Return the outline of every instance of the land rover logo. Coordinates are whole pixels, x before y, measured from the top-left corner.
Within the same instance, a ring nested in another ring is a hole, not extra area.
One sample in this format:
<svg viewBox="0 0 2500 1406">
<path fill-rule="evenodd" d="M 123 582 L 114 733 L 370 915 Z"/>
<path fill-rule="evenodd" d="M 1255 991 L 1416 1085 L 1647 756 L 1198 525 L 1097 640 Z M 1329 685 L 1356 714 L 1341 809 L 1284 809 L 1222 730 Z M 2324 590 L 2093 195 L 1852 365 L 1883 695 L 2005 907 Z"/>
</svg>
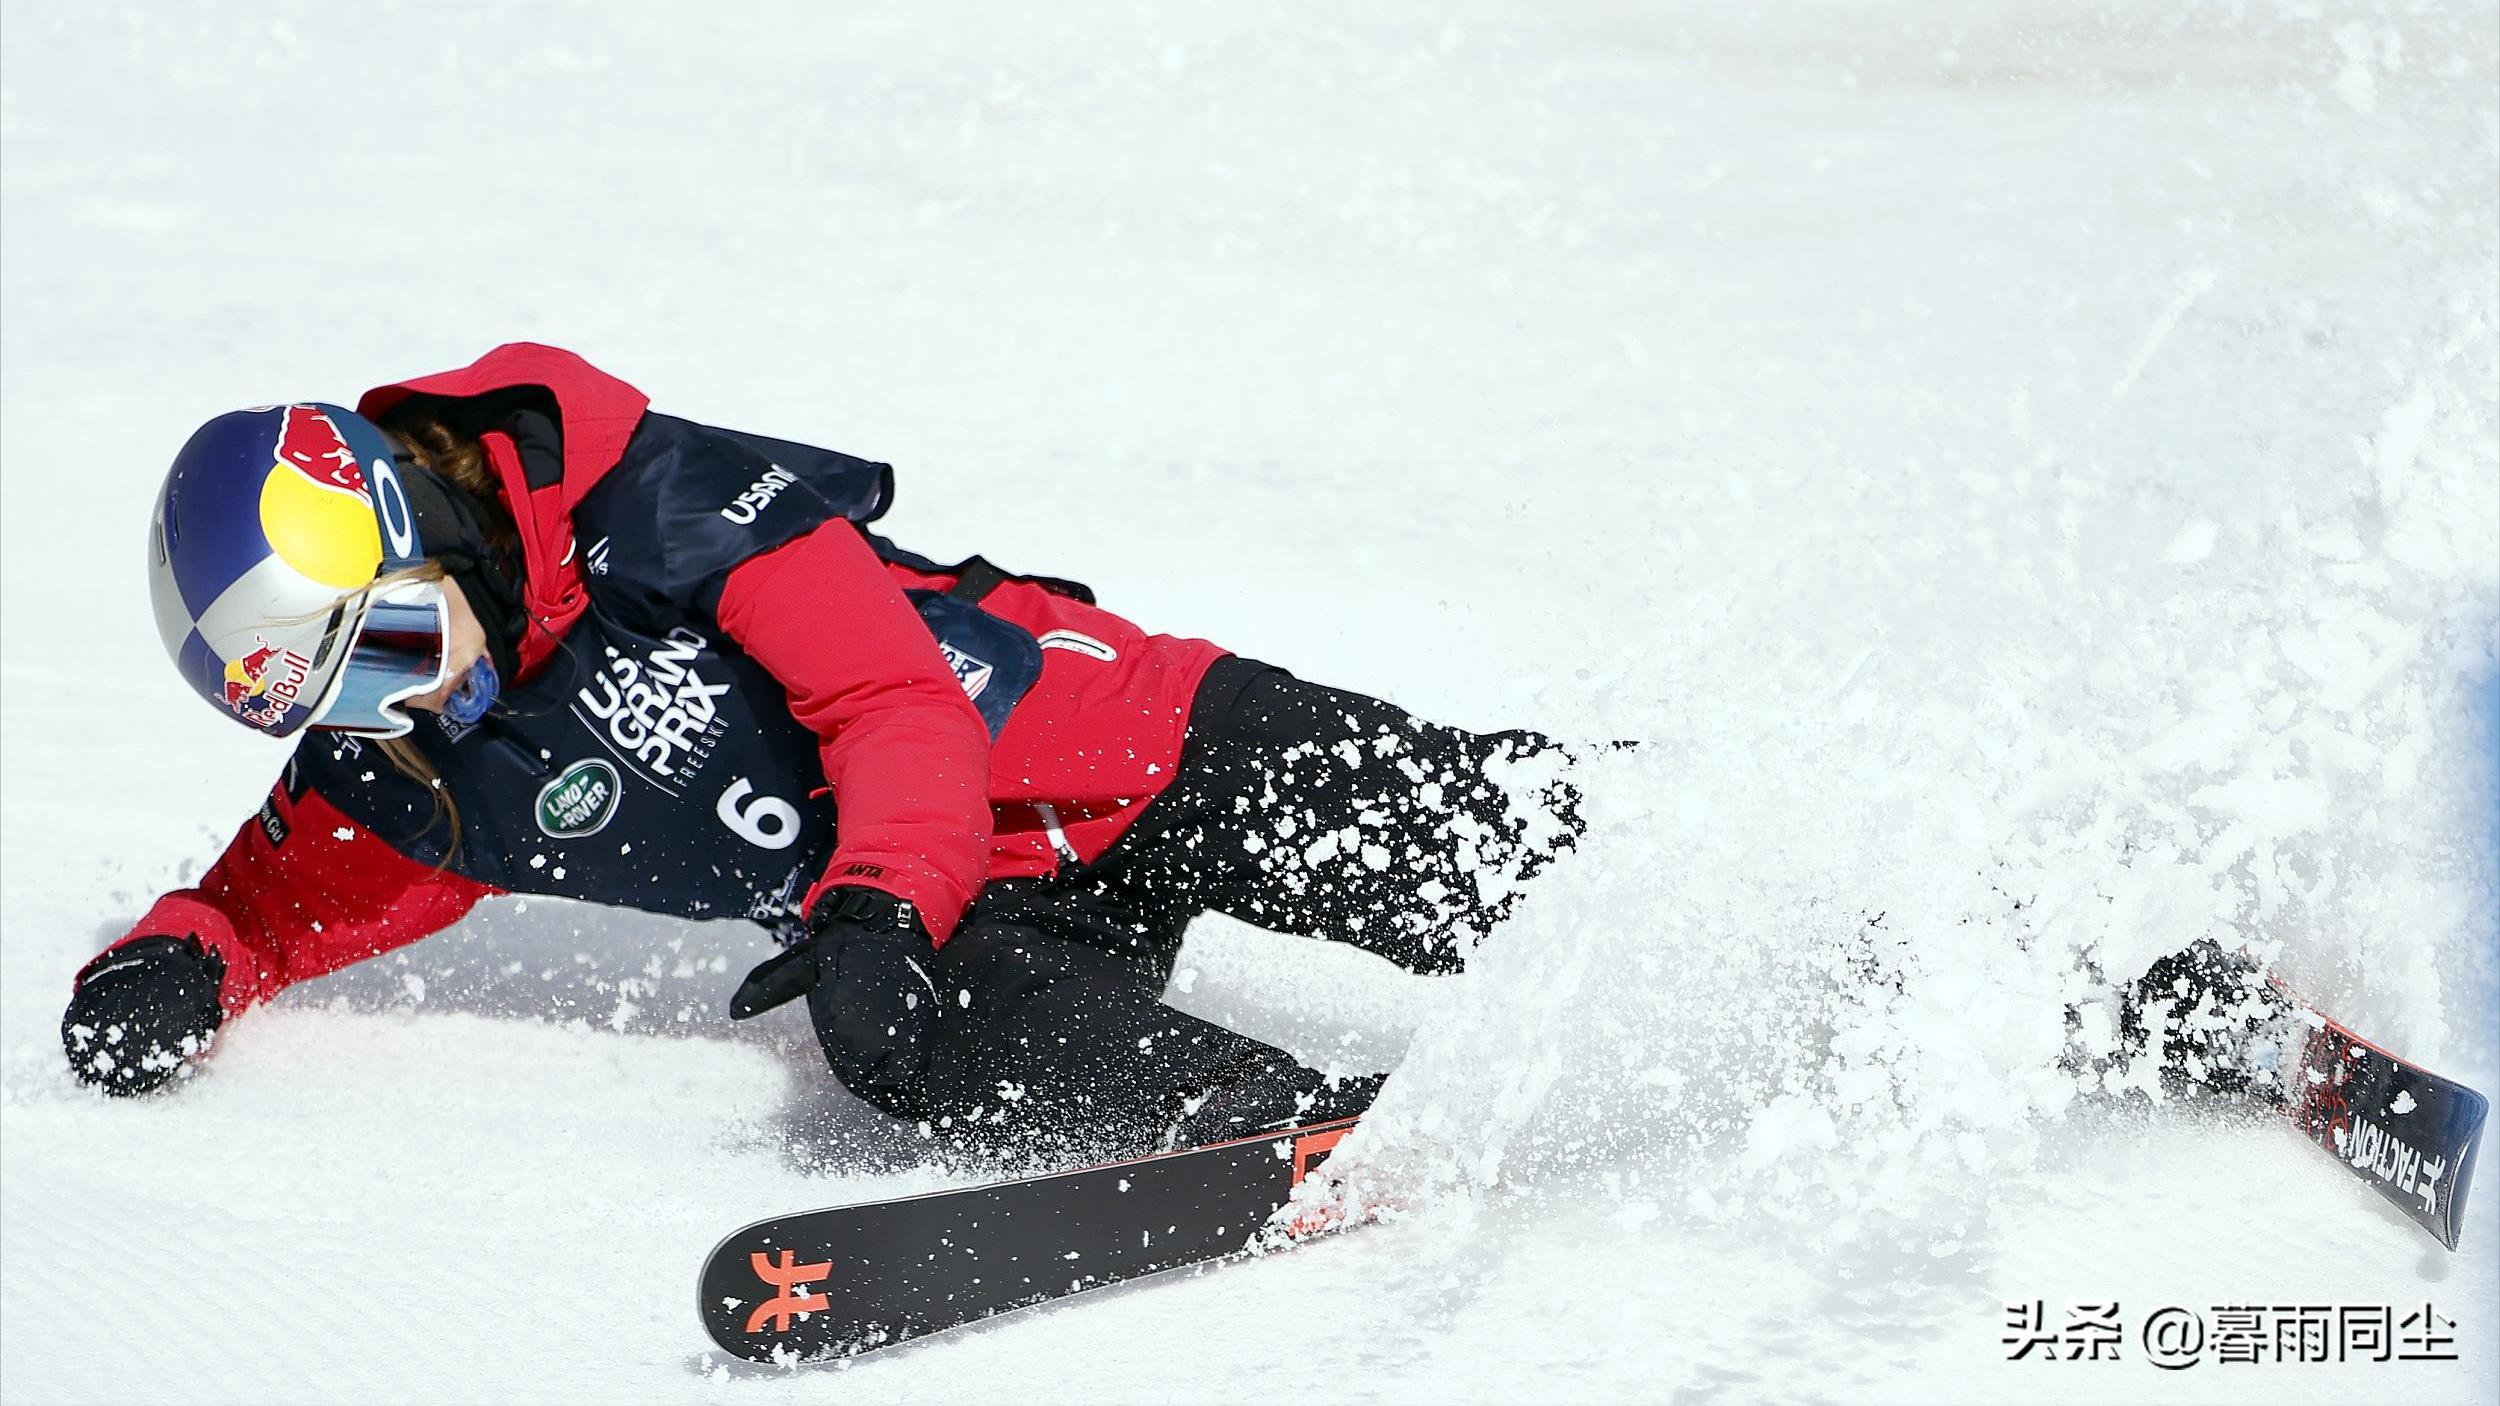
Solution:
<svg viewBox="0 0 2500 1406">
<path fill-rule="evenodd" d="M 575 839 L 598 833 L 615 814 L 621 795 L 618 773 L 608 761 L 593 758 L 577 761 L 566 768 L 537 793 L 536 822 L 544 834 L 557 839 Z"/>
</svg>

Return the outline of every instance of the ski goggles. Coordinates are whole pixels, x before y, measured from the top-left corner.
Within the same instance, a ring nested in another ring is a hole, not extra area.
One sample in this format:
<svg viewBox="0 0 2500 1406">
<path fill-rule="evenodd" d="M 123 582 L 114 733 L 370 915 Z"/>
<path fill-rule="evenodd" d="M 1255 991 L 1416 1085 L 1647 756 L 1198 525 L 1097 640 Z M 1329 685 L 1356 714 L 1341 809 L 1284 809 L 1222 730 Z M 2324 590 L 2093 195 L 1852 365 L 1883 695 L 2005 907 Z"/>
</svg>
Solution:
<svg viewBox="0 0 2500 1406">
<path fill-rule="evenodd" d="M 332 643 L 345 637 L 344 656 L 324 699 L 307 725 L 327 730 L 385 738 L 403 736 L 415 726 L 403 704 L 438 689 L 447 681 L 450 608 L 439 582 L 416 580 L 398 582 L 368 591 L 352 626 L 344 612 L 331 632 Z"/>
</svg>

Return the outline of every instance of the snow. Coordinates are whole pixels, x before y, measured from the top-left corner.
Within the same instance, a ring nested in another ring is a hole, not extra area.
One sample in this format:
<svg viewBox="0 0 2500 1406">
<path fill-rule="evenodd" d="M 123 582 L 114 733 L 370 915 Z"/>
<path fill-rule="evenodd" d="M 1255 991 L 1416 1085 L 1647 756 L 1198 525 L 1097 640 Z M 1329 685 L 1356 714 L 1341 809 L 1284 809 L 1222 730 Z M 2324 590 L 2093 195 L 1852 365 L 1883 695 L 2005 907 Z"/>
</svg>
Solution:
<svg viewBox="0 0 2500 1406">
<path fill-rule="evenodd" d="M 2123 973 L 2206 931 L 2271 943 L 2287 977 L 2372 1039 L 2492 1090 L 2500 797 L 2500 297 L 2500 35 L 2487 5 L 1920 0 L 1908 5 L 1312 4 L 361 6 L 109 2 L 0 10 L 0 757 L 0 1395 L 12 1401 L 1235 1399 L 1246 1393 L 1394 1400 L 2490 1400 L 2500 1389 L 2500 1205 L 2487 1185 L 2452 1256 L 2283 1128 L 2089 1096 L 2055 1068 L 2080 954 Z M 830 1087 L 798 1018 L 727 1026 L 725 994 L 766 945 L 752 930 L 520 902 L 239 1020 L 174 1097 L 106 1104 L 73 1085 L 55 1033 L 71 972 L 163 888 L 186 881 L 256 804 L 282 756 L 192 703 L 158 656 L 136 546 L 162 464 L 208 414 L 452 366 L 513 337 L 571 345 L 685 414 L 896 460 L 901 541 L 1084 579 L 1132 615 L 1456 722 L 1643 740 L 1593 781 L 1590 838 L 1459 980 L 1410 980 L 1357 953 L 1206 923 L 1173 998 L 1321 1060 L 1401 1071 L 1341 1163 L 1407 1207 L 1395 1222 L 1283 1257 L 1045 1312 L 836 1372 L 733 1371 L 708 1351 L 690 1304 L 694 1267 L 722 1230 L 774 1210 L 929 1188 L 952 1179 Z M 2455 1363 L 2150 1367 L 2130 1335 L 2119 1362 L 2003 1360 L 2007 1305 L 2099 1303 L 2433 1306 L 2457 1322 Z"/>
</svg>

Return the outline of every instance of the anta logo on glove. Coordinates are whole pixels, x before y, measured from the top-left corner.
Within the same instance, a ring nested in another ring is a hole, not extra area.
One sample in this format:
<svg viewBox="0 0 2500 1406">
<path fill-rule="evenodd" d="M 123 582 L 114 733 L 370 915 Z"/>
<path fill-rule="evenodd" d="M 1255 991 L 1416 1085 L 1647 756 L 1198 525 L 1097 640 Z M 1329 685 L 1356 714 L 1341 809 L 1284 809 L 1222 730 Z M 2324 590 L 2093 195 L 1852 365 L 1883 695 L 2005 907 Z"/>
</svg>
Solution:
<svg viewBox="0 0 2500 1406">
<path fill-rule="evenodd" d="M 746 525 L 754 523 L 763 509 L 788 488 L 796 485 L 798 481 L 794 475 L 776 465 L 769 468 L 761 477 L 751 484 L 729 505 L 720 510 L 721 517 L 735 524 Z"/>
</svg>

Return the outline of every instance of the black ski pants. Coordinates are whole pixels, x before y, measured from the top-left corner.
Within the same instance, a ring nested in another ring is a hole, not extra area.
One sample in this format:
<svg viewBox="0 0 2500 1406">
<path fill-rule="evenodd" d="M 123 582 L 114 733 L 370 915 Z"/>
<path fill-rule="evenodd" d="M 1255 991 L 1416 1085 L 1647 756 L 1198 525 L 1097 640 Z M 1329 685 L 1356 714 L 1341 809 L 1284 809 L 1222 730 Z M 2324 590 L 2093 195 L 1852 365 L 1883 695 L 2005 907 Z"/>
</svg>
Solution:
<svg viewBox="0 0 2500 1406">
<path fill-rule="evenodd" d="M 1470 944 L 1510 911 L 1527 880 L 1579 837 L 1580 823 L 1561 748 L 1533 732 L 1477 734 L 1420 720 L 1382 700 L 1310 683 L 1273 666 L 1231 656 L 1217 663 L 1197 691 L 1176 779 L 1100 859 L 1049 879 L 1001 881 L 985 890 L 936 959 L 942 1023 L 929 1071 L 915 1087 L 869 1095 L 892 1112 L 963 1131 L 993 1130 L 1059 1150 L 1124 1151 L 1151 1146 L 1190 1100 L 1229 1083 L 1300 1067 L 1284 1052 L 1164 1005 L 1160 999 L 1190 920 L 1214 910 L 1270 930 L 1353 943 L 1422 974 L 1458 971 Z"/>
</svg>

